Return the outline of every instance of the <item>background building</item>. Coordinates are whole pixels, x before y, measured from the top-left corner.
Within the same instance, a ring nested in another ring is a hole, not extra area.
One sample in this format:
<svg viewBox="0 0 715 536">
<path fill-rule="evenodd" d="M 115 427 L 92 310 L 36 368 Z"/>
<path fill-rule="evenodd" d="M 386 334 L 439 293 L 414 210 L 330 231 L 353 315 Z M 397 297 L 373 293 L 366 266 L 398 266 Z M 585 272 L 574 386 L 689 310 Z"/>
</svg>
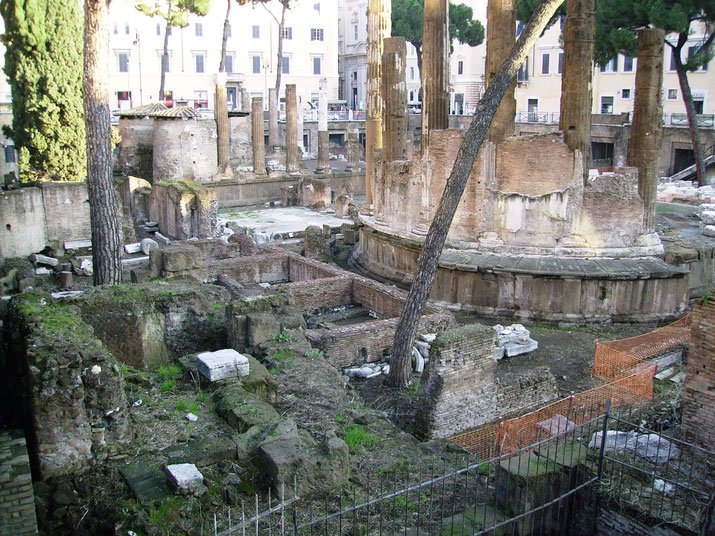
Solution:
<svg viewBox="0 0 715 536">
<path fill-rule="evenodd" d="M 165 21 L 159 17 L 150 18 L 136 10 L 131 0 L 115 0 L 110 5 L 110 105 L 111 109 L 131 107 L 158 101 L 165 26 Z M 329 98 L 338 98 L 338 56 L 337 5 L 333 0 L 312 0 L 297 3 L 287 12 L 284 31 L 281 94 L 283 99 L 286 84 L 296 83 L 299 101 L 304 108 L 309 107 L 308 101 L 317 100 L 320 78 L 328 79 Z M 232 5 L 226 58 L 227 86 L 229 106 L 236 106 L 239 84 L 246 88 L 252 96 L 263 96 L 267 107 L 267 90 L 275 86 L 277 64 L 278 24 L 274 16 L 280 21 L 281 5 L 273 0 L 264 8 L 262 4 Z M 169 69 L 166 75 L 165 92 L 176 103 L 208 108 L 213 108 L 214 75 L 218 72 L 225 14 L 225 3 L 215 3 L 206 17 L 190 16 L 188 26 L 181 28 L 172 28 L 169 38 Z"/>
</svg>

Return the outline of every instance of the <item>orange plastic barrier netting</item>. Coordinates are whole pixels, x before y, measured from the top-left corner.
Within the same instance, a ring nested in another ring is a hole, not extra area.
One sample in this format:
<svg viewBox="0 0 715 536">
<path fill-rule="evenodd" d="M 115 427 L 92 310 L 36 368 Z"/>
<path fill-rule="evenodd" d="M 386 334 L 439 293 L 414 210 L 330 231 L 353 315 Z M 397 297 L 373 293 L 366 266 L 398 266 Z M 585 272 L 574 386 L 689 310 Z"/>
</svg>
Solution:
<svg viewBox="0 0 715 536">
<path fill-rule="evenodd" d="M 650 333 L 636 337 L 596 344 L 593 375 L 610 382 L 604 385 L 578 393 L 525 415 L 459 434 L 450 438 L 455 444 L 484 459 L 506 454 L 528 446 L 538 441 L 566 431 L 603 413 L 610 398 L 612 407 L 632 404 L 653 398 L 653 379 L 656 369 L 656 364 L 644 361 L 642 357 L 650 357 L 687 341 L 690 335 L 690 314 L 674 323 Z"/>
</svg>

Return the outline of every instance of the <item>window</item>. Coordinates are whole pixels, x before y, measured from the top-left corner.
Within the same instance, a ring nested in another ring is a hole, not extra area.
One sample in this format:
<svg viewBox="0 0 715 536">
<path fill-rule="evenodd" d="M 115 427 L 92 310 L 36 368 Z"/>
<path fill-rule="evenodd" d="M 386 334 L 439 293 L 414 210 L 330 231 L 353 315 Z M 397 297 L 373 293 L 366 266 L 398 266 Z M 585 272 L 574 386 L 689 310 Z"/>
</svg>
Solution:
<svg viewBox="0 0 715 536">
<path fill-rule="evenodd" d="M 626 72 L 632 72 L 633 70 L 633 57 L 629 56 L 624 56 L 623 71 Z"/>
<path fill-rule="evenodd" d="M 130 33 L 130 25 L 127 23 L 125 23 L 125 35 L 129 35 Z"/>
<path fill-rule="evenodd" d="M 313 9 L 320 13 L 320 2 L 318 2 L 313 5 Z"/>
<path fill-rule="evenodd" d="M 557 69 L 558 74 L 562 74 L 563 70 L 563 63 L 564 53 L 562 52 L 560 52 L 558 58 L 558 71 Z"/>
<path fill-rule="evenodd" d="M 524 24 L 522 22 L 518 22 L 517 27 L 516 34 L 517 38 L 522 32 L 524 28 Z"/>
<path fill-rule="evenodd" d="M 198 109 L 204 108 L 208 108 L 208 91 L 204 90 L 194 90 L 194 107 Z"/>
<path fill-rule="evenodd" d="M 529 58 L 527 57 L 524 63 L 519 69 L 517 75 L 517 82 L 528 82 L 529 76 L 528 69 L 529 71 Z"/>
<path fill-rule="evenodd" d="M 314 28 L 312 29 L 311 30 L 311 41 L 323 41 L 324 39 L 324 32 L 322 28 Z"/>
<path fill-rule="evenodd" d="M 260 26 L 258 25 L 253 25 L 252 28 L 252 36 L 255 40 L 256 39 L 260 38 Z"/>
<path fill-rule="evenodd" d="M 286 56 L 282 56 L 282 74 L 290 74 L 290 58 Z"/>
<path fill-rule="evenodd" d="M 354 40 L 358 41 L 358 25 L 356 24 L 353 25 L 354 36 Z"/>
<path fill-rule="evenodd" d="M 613 114 L 613 108 L 614 100 L 613 96 L 601 96 L 601 103 L 600 114 Z"/>
<path fill-rule="evenodd" d="M 165 68 L 165 72 L 170 72 L 170 63 L 171 55 L 169 54 L 166 58 Z M 164 55 L 161 51 L 159 54 L 160 66 L 160 70 L 164 63 L 165 59 Z"/>
<path fill-rule="evenodd" d="M 458 60 L 458 74 L 462 76 L 463 72 L 464 63 L 461 59 L 459 62 Z"/>
<path fill-rule="evenodd" d="M 12 145 L 5 145 L 4 148 L 5 158 L 5 162 L 9 164 L 14 163 L 16 162 L 16 158 L 14 146 Z"/>
<path fill-rule="evenodd" d="M 600 67 L 600 71 L 603 72 L 617 72 L 618 61 L 618 57 L 614 57 L 614 58 L 610 60 L 605 64 Z"/>
<path fill-rule="evenodd" d="M 693 95 L 693 103 L 695 110 L 696 115 L 702 115 L 704 111 L 704 97 L 700 96 L 700 97 Z"/>
<path fill-rule="evenodd" d="M 613 165 L 613 157 L 614 145 L 613 143 L 599 142 L 591 142 L 591 153 L 592 165 L 605 167 Z"/>
<path fill-rule="evenodd" d="M 199 37 L 203 36 L 203 28 L 202 23 L 195 23 L 195 36 Z"/>
<path fill-rule="evenodd" d="M 697 46 L 690 46 L 688 49 L 688 62 L 692 58 L 700 47 L 699 45 Z M 707 63 L 704 63 L 704 64 L 696 70 L 700 71 L 707 71 Z"/>
<path fill-rule="evenodd" d="M 225 69 L 224 69 L 226 73 L 233 73 L 233 55 L 231 54 L 226 54 L 225 61 Z"/>
<path fill-rule="evenodd" d="M 415 78 L 415 69 L 414 67 L 410 67 L 410 80 L 414 80 Z"/>
<path fill-rule="evenodd" d="M 630 99 L 631 97 L 631 89 L 629 88 L 625 88 L 621 90 L 621 97 L 624 99 Z"/>
<path fill-rule="evenodd" d="M 117 35 L 118 33 L 118 27 L 116 23 L 114 23 L 113 26 L 113 34 Z"/>
<path fill-rule="evenodd" d="M 257 55 L 253 55 L 252 58 L 252 73 L 255 74 L 260 74 L 261 70 L 261 56 Z"/>
<path fill-rule="evenodd" d="M 676 60 L 675 62 L 676 55 L 676 51 L 672 49 L 671 50 L 671 54 L 670 69 L 668 70 L 673 71 L 677 70 L 676 69 Z"/>
<path fill-rule="evenodd" d="M 412 102 L 414 101 L 414 90 L 411 90 L 409 93 L 409 101 Z"/>
<path fill-rule="evenodd" d="M 547 53 L 542 55 L 542 74 L 549 74 L 550 65 L 550 54 Z"/>
<path fill-rule="evenodd" d="M 677 100 L 678 96 L 678 90 L 676 89 L 668 89 L 667 92 L 667 99 L 670 100 Z"/>
<path fill-rule="evenodd" d="M 129 54 L 126 52 L 117 52 L 118 66 L 118 72 L 125 73 L 129 72 Z"/>
<path fill-rule="evenodd" d="M 320 75 L 321 73 L 321 58 L 319 57 L 313 57 L 313 74 L 316 75 Z"/>
<path fill-rule="evenodd" d="M 292 40 L 292 27 L 283 27 L 282 34 L 283 39 L 290 40 Z"/>
<path fill-rule="evenodd" d="M 352 79 L 355 81 L 357 81 L 358 77 L 358 73 L 357 71 L 353 71 L 352 74 Z"/>
<path fill-rule="evenodd" d="M 203 53 L 196 53 L 194 57 L 195 59 L 195 72 L 198 73 L 204 73 L 205 71 L 205 54 Z"/>
<path fill-rule="evenodd" d="M 228 23 L 227 28 L 227 36 L 230 37 L 232 36 L 232 27 L 230 23 Z"/>
<path fill-rule="evenodd" d="M 157 36 L 161 36 L 161 25 L 162 24 L 158 23 L 156 25 L 156 34 Z"/>
</svg>

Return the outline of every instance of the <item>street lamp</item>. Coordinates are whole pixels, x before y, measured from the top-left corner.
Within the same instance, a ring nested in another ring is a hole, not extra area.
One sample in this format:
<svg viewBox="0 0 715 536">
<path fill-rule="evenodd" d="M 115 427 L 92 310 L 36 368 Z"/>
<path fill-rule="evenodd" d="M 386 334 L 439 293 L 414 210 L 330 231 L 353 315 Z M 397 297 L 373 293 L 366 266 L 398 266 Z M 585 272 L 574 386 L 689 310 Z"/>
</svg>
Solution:
<svg viewBox="0 0 715 536">
<path fill-rule="evenodd" d="M 138 55 L 139 77 L 139 87 L 140 105 L 143 105 L 143 99 L 142 78 L 141 55 L 141 50 L 140 37 L 138 31 L 136 33 L 135 39 L 133 42 L 134 45 L 138 46 Z"/>
</svg>

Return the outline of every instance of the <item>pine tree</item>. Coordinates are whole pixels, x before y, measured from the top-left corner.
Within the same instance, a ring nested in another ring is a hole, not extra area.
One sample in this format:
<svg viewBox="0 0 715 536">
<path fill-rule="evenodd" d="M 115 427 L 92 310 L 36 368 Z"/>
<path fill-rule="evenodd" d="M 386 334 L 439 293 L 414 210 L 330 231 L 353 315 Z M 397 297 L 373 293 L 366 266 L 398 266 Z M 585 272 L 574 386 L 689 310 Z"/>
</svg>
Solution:
<svg viewBox="0 0 715 536">
<path fill-rule="evenodd" d="M 5 128 L 5 135 L 12 138 L 19 151 L 21 176 L 22 180 L 84 180 L 86 176 L 86 147 L 82 92 L 82 17 L 80 3 L 57 0 L 3 0 L 0 4 L 0 11 L 5 23 L 5 32 L 1 38 L 7 48 L 4 69 L 11 86 L 13 119 L 11 128 Z"/>
</svg>

